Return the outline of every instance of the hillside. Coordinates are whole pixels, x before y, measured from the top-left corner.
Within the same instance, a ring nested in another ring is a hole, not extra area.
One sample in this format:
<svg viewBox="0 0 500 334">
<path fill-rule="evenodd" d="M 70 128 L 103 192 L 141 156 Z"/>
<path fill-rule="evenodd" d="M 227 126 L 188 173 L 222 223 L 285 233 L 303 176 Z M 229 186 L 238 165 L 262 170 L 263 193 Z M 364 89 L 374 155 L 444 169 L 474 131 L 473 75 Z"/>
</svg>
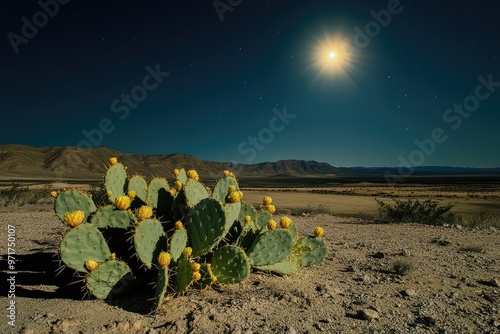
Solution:
<svg viewBox="0 0 500 334">
<path fill-rule="evenodd" d="M 335 176 L 340 170 L 328 164 L 314 161 L 290 160 L 252 164 L 238 164 L 208 161 L 202 160 L 191 155 L 175 153 L 171 154 L 148 155 L 128 154 L 102 147 L 92 149 L 73 147 L 60 147 L 38 148 L 21 145 L 0 145 L 0 179 L 83 179 L 88 180 L 101 178 L 107 167 L 109 157 L 115 156 L 128 167 L 129 174 L 140 174 L 148 177 L 169 175 L 174 168 L 183 167 L 187 169 L 195 168 L 203 178 L 213 179 L 218 177 L 223 169 L 229 169 L 235 172 L 240 177 L 293 176 Z M 344 170 L 342 174 L 347 174 Z"/>
</svg>

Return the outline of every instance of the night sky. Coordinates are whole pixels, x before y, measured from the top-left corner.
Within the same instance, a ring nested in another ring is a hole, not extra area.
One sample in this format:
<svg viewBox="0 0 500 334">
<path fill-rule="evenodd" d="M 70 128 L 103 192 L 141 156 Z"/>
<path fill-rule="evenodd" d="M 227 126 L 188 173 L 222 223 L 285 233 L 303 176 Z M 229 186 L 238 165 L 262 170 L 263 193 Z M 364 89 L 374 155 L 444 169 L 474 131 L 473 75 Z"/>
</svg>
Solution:
<svg viewBox="0 0 500 334">
<path fill-rule="evenodd" d="M 317 160 L 337 166 L 397 166 L 403 164 L 434 166 L 500 167 L 500 4 L 495 0 L 472 1 L 376 0 L 365 1 L 303 0 L 261 1 L 240 0 L 166 1 L 96 1 L 42 0 L 2 2 L 0 26 L 3 35 L 0 50 L 2 68 L 0 144 L 24 144 L 39 147 L 56 146 L 107 147 L 129 153 L 152 154 L 187 153 L 206 160 L 251 163 L 289 159 Z"/>
</svg>

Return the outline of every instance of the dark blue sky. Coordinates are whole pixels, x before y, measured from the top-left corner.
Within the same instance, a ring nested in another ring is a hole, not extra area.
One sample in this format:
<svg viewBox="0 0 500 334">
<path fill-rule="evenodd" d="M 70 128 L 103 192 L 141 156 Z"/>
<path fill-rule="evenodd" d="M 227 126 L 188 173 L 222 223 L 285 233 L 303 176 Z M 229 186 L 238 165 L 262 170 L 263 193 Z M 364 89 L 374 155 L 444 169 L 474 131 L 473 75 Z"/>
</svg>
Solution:
<svg viewBox="0 0 500 334">
<path fill-rule="evenodd" d="M 335 166 L 397 166 L 401 164 L 485 167 L 500 166 L 500 51 L 500 4 L 496 1 L 409 1 L 348 1 L 320 0 L 254 1 L 247 0 L 193 1 L 98 1 L 40 0 L 2 4 L 0 26 L 4 37 L 0 45 L 2 106 L 0 144 L 25 144 L 35 146 L 103 146 L 131 153 L 149 154 L 178 152 L 192 154 L 206 160 L 252 163 L 285 159 L 323 160 Z M 336 52 L 336 58 L 329 59 L 330 52 Z"/>
</svg>

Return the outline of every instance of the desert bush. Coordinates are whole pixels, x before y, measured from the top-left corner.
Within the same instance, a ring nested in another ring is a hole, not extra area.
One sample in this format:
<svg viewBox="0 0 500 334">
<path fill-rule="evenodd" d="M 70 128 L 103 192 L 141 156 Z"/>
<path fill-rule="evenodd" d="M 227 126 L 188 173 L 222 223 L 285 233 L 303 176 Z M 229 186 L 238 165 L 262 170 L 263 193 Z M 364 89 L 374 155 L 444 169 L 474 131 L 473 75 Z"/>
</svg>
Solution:
<svg viewBox="0 0 500 334">
<path fill-rule="evenodd" d="M 382 223 L 416 223 L 432 225 L 450 224 L 455 222 L 455 214 L 449 211 L 454 207 L 450 204 L 441 206 L 438 202 L 434 201 L 428 200 L 422 202 L 418 200 L 409 200 L 405 201 L 396 199 L 393 199 L 395 203 L 391 205 L 376 199 L 376 201 L 379 206 L 379 214 L 378 221 Z"/>
<path fill-rule="evenodd" d="M 393 271 L 399 275 L 405 275 L 412 271 L 414 267 L 412 263 L 408 260 L 404 259 L 399 259 L 394 261 L 392 265 Z"/>
<path fill-rule="evenodd" d="M 496 228 L 500 228 L 500 215 L 488 212 L 482 212 L 475 215 L 463 215 L 457 218 L 457 223 L 461 225 L 466 227 L 477 228 L 488 228 L 492 227 Z"/>
<path fill-rule="evenodd" d="M 19 204 L 20 202 L 24 202 L 24 198 L 28 189 L 24 187 L 22 187 L 18 185 L 13 185 L 9 188 L 3 189 L 0 190 L 0 203 L 4 206 L 20 205 Z"/>
</svg>

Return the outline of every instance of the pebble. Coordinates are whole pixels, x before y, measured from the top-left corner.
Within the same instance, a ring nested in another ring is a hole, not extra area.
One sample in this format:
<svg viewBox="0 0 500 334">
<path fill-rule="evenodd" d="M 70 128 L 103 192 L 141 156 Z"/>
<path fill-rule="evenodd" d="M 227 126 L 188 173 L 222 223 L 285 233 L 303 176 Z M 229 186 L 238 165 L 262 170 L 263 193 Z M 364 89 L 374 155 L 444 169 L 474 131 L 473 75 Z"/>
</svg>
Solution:
<svg viewBox="0 0 500 334">
<path fill-rule="evenodd" d="M 119 331 L 126 332 L 130 330 L 130 323 L 126 321 L 124 321 L 117 323 L 116 328 Z"/>
<path fill-rule="evenodd" d="M 142 320 L 139 319 L 139 320 L 134 321 L 131 325 L 131 327 L 135 330 L 140 330 L 142 326 Z"/>
<path fill-rule="evenodd" d="M 375 311 L 370 309 L 365 309 L 358 311 L 357 316 L 360 319 L 370 321 L 374 320 L 379 318 L 379 314 Z"/>
<path fill-rule="evenodd" d="M 407 289 L 402 291 L 401 290 L 401 294 L 404 296 L 409 297 L 415 296 L 416 294 L 415 290 L 411 289 Z"/>
<path fill-rule="evenodd" d="M 499 288 L 500 286 L 500 280 L 495 278 L 490 281 L 490 282 L 493 287 L 495 287 Z"/>
<path fill-rule="evenodd" d="M 72 327 L 77 327 L 80 325 L 80 321 L 79 321 L 76 319 L 66 319 L 62 321 L 61 320 L 60 327 L 61 332 L 65 333 L 66 332 Z"/>
<path fill-rule="evenodd" d="M 292 327 L 290 326 L 286 329 L 285 334 L 297 334 L 297 331 Z"/>
<path fill-rule="evenodd" d="M 25 334 L 35 334 L 35 331 L 32 329 L 26 329 L 26 328 L 20 333 Z"/>
</svg>

